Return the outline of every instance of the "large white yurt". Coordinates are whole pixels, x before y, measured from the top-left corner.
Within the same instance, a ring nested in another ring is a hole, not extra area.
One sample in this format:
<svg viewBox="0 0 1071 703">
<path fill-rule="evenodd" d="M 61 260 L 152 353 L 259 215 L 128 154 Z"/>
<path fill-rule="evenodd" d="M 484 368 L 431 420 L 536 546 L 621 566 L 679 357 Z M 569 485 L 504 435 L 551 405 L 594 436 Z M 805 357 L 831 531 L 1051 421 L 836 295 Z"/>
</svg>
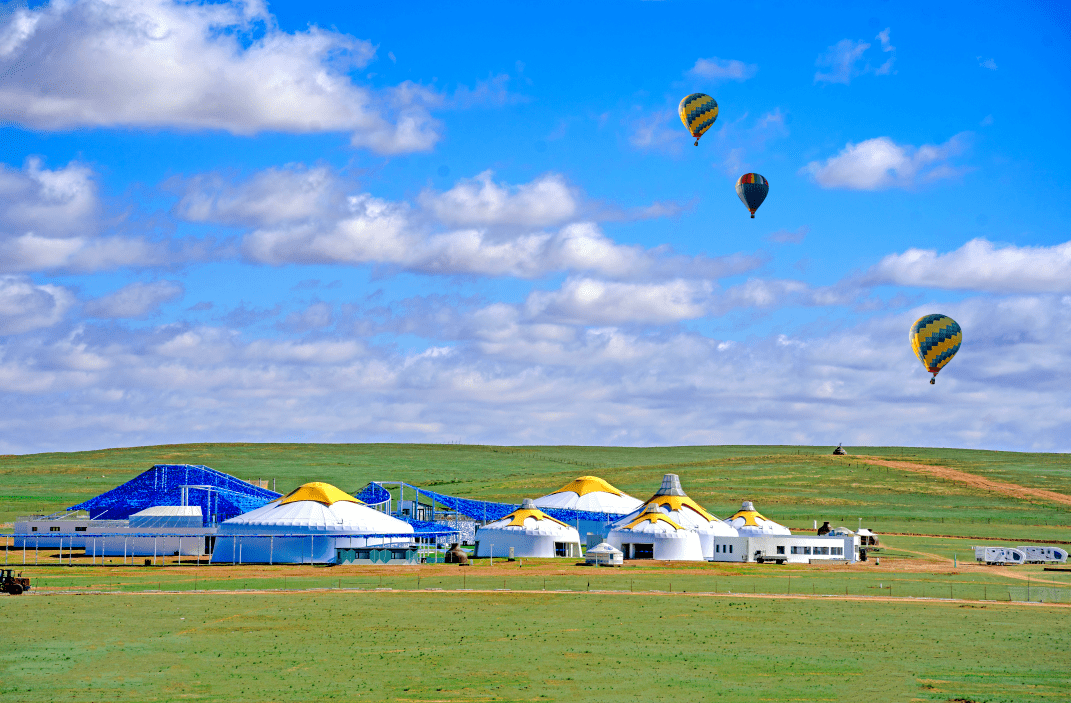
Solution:
<svg viewBox="0 0 1071 703">
<path fill-rule="evenodd" d="M 489 523 L 479 528 L 475 536 L 475 557 L 538 557 L 542 558 L 565 557 L 577 558 L 581 556 L 580 538 L 576 529 L 548 515 L 537 508 L 532 499 L 524 499 L 521 507 L 503 518 Z"/>
<path fill-rule="evenodd" d="M 637 517 L 650 506 L 657 506 L 672 520 L 683 527 L 695 529 L 699 536 L 703 554 L 706 559 L 714 559 L 715 537 L 736 537 L 740 535 L 735 528 L 714 516 L 685 494 L 677 474 L 665 474 L 660 489 L 639 509 L 614 524 L 615 527 L 626 524 Z"/>
<path fill-rule="evenodd" d="M 758 512 L 751 501 L 743 501 L 741 509 L 724 521 L 736 529 L 741 536 L 760 535 L 792 535 L 788 528 L 765 517 Z"/>
<path fill-rule="evenodd" d="M 628 523 L 613 528 L 607 537 L 606 542 L 623 552 L 626 559 L 685 560 L 692 561 L 703 561 L 704 556 L 699 534 L 695 529 L 682 526 L 673 520 L 659 507 L 653 505 L 647 507 L 645 511 Z"/>
<path fill-rule="evenodd" d="M 591 476 L 581 476 L 554 492 L 535 499 L 534 503 L 536 508 L 558 508 L 625 515 L 643 506 L 642 501 L 626 494 L 599 477 Z"/>
<path fill-rule="evenodd" d="M 320 482 L 312 482 L 301 486 L 285 496 L 257 509 L 223 522 L 219 527 L 212 559 L 213 563 L 329 563 L 335 561 L 337 548 L 376 546 L 405 546 L 411 543 L 414 530 L 408 523 L 368 507 L 352 496 L 332 485 Z"/>
</svg>

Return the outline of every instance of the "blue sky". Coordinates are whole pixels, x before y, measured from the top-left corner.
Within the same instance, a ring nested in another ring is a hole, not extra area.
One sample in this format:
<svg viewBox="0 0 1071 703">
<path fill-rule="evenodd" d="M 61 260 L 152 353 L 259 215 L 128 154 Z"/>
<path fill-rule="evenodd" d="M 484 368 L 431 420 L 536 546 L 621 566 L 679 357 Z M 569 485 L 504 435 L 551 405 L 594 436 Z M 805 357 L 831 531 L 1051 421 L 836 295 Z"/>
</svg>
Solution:
<svg viewBox="0 0 1071 703">
<path fill-rule="evenodd" d="M 412 4 L 407 14 L 346 3 L 117 1 L 5 3 L 0 10 L 0 403 L 0 451 L 11 453 L 198 441 L 450 441 L 516 444 L 893 444 L 1057 451 L 1071 450 L 1071 262 L 1068 111 L 1071 12 L 1062 4 L 835 5 L 658 3 Z M 930 311 L 953 316 L 964 328 L 963 348 L 931 387 L 906 338 L 911 322 Z M 676 115 L 677 102 L 691 91 L 714 95 L 721 113 L 696 148 Z M 738 175 L 753 171 L 767 176 L 771 194 L 752 220 L 733 190 Z"/>
</svg>

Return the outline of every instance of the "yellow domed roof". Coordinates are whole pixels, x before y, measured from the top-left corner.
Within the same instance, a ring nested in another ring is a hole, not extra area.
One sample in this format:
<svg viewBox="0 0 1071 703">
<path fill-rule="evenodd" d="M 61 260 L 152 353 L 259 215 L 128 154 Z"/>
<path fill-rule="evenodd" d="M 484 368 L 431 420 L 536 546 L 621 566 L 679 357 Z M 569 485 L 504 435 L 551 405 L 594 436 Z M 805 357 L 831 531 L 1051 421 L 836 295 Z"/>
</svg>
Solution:
<svg viewBox="0 0 1071 703">
<path fill-rule="evenodd" d="M 517 526 L 523 527 L 526 519 L 531 517 L 538 521 L 545 520 L 549 520 L 565 527 L 569 527 L 565 523 L 550 516 L 538 509 L 534 508 L 521 508 L 504 517 L 503 520 L 508 519 L 511 521 L 503 527 Z"/>
<path fill-rule="evenodd" d="M 299 487 L 279 500 L 279 505 L 302 501 L 314 501 L 329 506 L 337 502 L 347 501 L 359 504 L 363 503 L 340 489 L 330 484 L 322 482 L 310 482 Z"/>
<path fill-rule="evenodd" d="M 716 519 L 692 499 L 686 496 L 656 495 L 647 501 L 645 505 L 650 506 L 666 506 L 672 511 L 679 512 L 682 507 L 688 507 L 700 515 L 708 521 L 712 521 Z"/>
<path fill-rule="evenodd" d="M 554 493 L 575 492 L 579 496 L 583 496 L 590 493 L 599 492 L 604 492 L 623 497 L 624 493 L 599 477 L 591 476 L 580 476 Z"/>
<path fill-rule="evenodd" d="M 630 529 L 646 521 L 648 521 L 653 524 L 657 522 L 665 522 L 678 530 L 684 530 L 685 528 L 674 521 L 668 516 L 656 511 L 647 511 L 642 514 L 624 527 L 624 529 Z"/>
</svg>

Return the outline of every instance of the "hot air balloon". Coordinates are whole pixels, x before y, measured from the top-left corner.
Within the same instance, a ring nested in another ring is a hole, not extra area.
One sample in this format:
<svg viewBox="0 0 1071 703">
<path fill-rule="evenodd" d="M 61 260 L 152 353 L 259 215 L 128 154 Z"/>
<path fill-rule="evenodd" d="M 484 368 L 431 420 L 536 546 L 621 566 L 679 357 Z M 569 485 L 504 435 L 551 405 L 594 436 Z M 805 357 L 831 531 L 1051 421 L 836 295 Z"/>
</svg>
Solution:
<svg viewBox="0 0 1071 703">
<path fill-rule="evenodd" d="M 910 332 L 910 340 L 915 353 L 926 369 L 933 374 L 930 383 L 935 383 L 937 373 L 948 363 L 960 348 L 962 340 L 962 332 L 959 324 L 949 317 L 941 314 L 930 314 L 918 319 L 912 326 Z"/>
<path fill-rule="evenodd" d="M 718 115 L 718 106 L 716 101 L 708 95 L 701 93 L 693 93 L 682 99 L 678 108 L 680 119 L 695 139 L 695 146 L 698 146 L 699 139 L 714 123 Z"/>
<path fill-rule="evenodd" d="M 735 187 L 739 198 L 749 210 L 753 220 L 756 211 L 766 198 L 769 190 L 769 185 L 767 179 L 758 173 L 748 173 L 741 176 L 738 180 Z"/>
</svg>

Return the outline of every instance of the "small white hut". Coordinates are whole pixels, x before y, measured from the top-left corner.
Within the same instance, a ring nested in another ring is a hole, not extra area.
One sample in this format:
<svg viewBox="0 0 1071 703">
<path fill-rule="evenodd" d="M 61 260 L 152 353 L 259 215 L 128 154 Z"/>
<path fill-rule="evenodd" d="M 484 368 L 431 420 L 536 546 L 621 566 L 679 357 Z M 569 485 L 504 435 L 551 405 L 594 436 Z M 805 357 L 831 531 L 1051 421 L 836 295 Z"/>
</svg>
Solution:
<svg viewBox="0 0 1071 703">
<path fill-rule="evenodd" d="M 548 515 L 536 507 L 532 499 L 524 499 L 521 507 L 503 518 L 489 523 L 476 530 L 475 557 L 523 557 L 542 558 L 565 557 L 577 558 L 581 556 L 580 538 L 576 529 Z"/>
<path fill-rule="evenodd" d="M 741 510 L 725 520 L 727 524 L 735 528 L 741 536 L 791 535 L 791 531 L 786 527 L 767 518 L 758 512 L 751 501 L 743 501 Z"/>
<path fill-rule="evenodd" d="M 704 556 L 699 534 L 695 529 L 686 527 L 674 521 L 658 506 L 648 506 L 643 513 L 628 523 L 612 528 L 605 542 L 622 551 L 625 559 L 644 559 L 702 561 Z"/>
<path fill-rule="evenodd" d="M 623 552 L 604 541 L 597 545 L 588 549 L 585 553 L 585 564 L 591 566 L 623 566 Z"/>
</svg>

